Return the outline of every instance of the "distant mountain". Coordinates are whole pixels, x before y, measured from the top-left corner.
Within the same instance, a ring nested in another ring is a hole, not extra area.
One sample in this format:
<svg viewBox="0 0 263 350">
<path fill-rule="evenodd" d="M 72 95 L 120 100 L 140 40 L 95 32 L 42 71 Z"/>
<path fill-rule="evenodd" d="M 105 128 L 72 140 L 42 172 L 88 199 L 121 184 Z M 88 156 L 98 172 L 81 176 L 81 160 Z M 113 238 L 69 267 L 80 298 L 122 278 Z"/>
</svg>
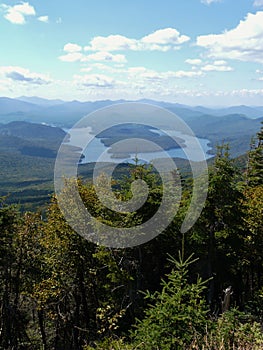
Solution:
<svg viewBox="0 0 263 350">
<path fill-rule="evenodd" d="M 74 124 L 81 118 L 90 113 L 100 108 L 102 108 L 118 102 L 119 101 L 112 101 L 108 100 L 102 101 L 89 102 L 71 101 L 67 102 L 58 100 L 51 100 L 39 99 L 35 97 L 30 98 L 26 98 L 27 102 L 20 99 L 14 99 L 2 97 L 0 100 L 0 122 L 7 123 L 13 121 L 24 121 L 40 123 L 44 123 L 66 127 L 70 127 Z"/>
<path fill-rule="evenodd" d="M 214 151 L 216 146 L 224 141 L 229 143 L 233 156 L 239 155 L 247 151 L 249 147 L 251 137 L 255 135 L 260 128 L 260 123 L 263 116 L 263 106 L 254 107 L 246 106 L 234 106 L 226 108 L 210 108 L 199 106 L 194 107 L 181 104 L 156 101 L 144 99 L 136 102 L 153 104 L 164 108 L 174 113 L 185 121 L 192 129 L 196 136 L 209 139 Z M 118 103 L 132 102 L 123 100 L 114 101 L 108 100 L 103 100 L 91 102 L 48 100 L 36 97 L 21 97 L 18 99 L 13 99 L 2 97 L 0 100 L 0 123 L 8 123 L 14 121 L 20 121 L 36 123 L 44 123 L 63 128 L 70 128 L 79 120 L 86 115 L 99 109 Z M 27 130 L 23 130 L 24 133 L 36 132 L 32 131 L 32 127 Z M 96 118 L 92 122 L 96 127 Z M 17 134 L 22 124 L 16 129 Z"/>
<path fill-rule="evenodd" d="M 0 97 L 0 115 L 12 115 L 24 113 L 33 113 L 38 112 L 41 110 L 40 106 L 27 102 L 18 100 L 19 99 L 13 99 L 5 97 Z"/>
<path fill-rule="evenodd" d="M 255 119 L 258 118 L 263 117 L 263 107 L 251 107 L 243 105 L 239 105 L 241 106 L 234 106 L 225 108 L 217 109 L 202 107 L 203 106 L 192 107 L 193 110 L 201 112 L 204 114 L 208 114 L 216 116 L 223 116 L 233 114 L 240 114 L 245 116 L 249 118 Z"/>
<path fill-rule="evenodd" d="M 205 114 L 205 115 L 222 116 L 236 114 L 240 114 L 252 119 L 256 119 L 262 117 L 263 117 L 263 106 L 256 107 L 246 106 L 244 105 L 227 107 L 223 108 L 212 108 L 200 106 L 190 106 L 182 104 L 175 103 L 161 102 L 150 100 L 144 99 L 139 102 L 143 102 L 157 105 L 170 110 L 174 111 L 174 113 L 178 113 L 182 115 L 187 115 L 188 118 L 191 114 L 197 116 Z"/>
<path fill-rule="evenodd" d="M 40 123 L 43 122 L 50 124 L 67 127 L 71 126 L 82 117 L 98 109 L 118 103 L 131 102 L 131 101 L 120 100 L 116 101 L 107 100 L 103 100 L 91 102 L 53 100 L 49 100 L 37 97 L 26 97 L 22 96 L 17 99 L 12 99 L 4 97 L 0 98 L 0 122 L 7 122 L 19 120 L 22 121 L 28 121 Z M 138 102 L 153 104 L 167 109 L 184 119 L 187 123 L 191 118 L 197 118 L 203 115 L 218 116 L 222 116 L 236 114 L 240 114 L 252 119 L 255 119 L 263 116 L 263 106 L 256 107 L 242 106 L 235 106 L 226 108 L 216 109 L 199 106 L 194 107 L 176 103 L 172 103 L 149 100 L 149 99 L 138 100 Z"/>
<path fill-rule="evenodd" d="M 262 113 L 263 115 L 263 106 L 256 106 L 258 107 L 253 107 Z"/>
<path fill-rule="evenodd" d="M 38 97 L 34 96 L 34 97 L 21 96 L 16 99 L 18 100 L 41 106 L 50 106 L 59 105 L 64 103 L 64 101 L 59 99 L 53 99 L 51 100 Z"/>
</svg>

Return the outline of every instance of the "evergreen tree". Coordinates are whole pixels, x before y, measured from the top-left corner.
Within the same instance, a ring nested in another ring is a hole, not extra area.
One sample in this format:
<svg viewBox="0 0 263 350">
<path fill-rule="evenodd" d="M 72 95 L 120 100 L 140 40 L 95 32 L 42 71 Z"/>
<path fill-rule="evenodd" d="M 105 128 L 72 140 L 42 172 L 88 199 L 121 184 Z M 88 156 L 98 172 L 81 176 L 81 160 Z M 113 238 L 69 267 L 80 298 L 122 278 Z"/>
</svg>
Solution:
<svg viewBox="0 0 263 350">
<path fill-rule="evenodd" d="M 240 284 L 241 272 L 238 263 L 239 252 L 242 248 L 242 241 L 244 218 L 244 214 L 241 201 L 243 197 L 241 192 L 237 185 L 237 170 L 232 159 L 230 158 L 227 145 L 222 145 L 218 150 L 214 163 L 210 169 L 208 193 L 204 209 L 197 223 L 192 230 L 190 238 L 201 259 L 202 274 L 207 278 L 213 277 L 209 284 L 207 296 L 208 303 L 211 305 L 212 310 L 217 312 L 220 308 L 219 298 L 223 290 L 230 285 L 234 288 L 236 300 L 240 297 Z"/>
<path fill-rule="evenodd" d="M 257 186 L 263 184 L 263 126 L 262 126 L 255 139 L 252 139 L 251 148 L 248 154 L 247 175 L 246 173 L 247 181 L 247 185 L 251 187 Z"/>
<path fill-rule="evenodd" d="M 133 333 L 134 343 L 138 346 L 135 348 L 148 350 L 159 349 L 165 350 L 178 349 L 184 349 L 191 344 L 194 339 L 202 338 L 206 331 L 209 323 L 207 315 L 208 311 L 203 295 L 205 288 L 206 281 L 203 281 L 199 276 L 195 282 L 189 282 L 189 266 L 197 260 L 190 257 L 186 260 L 180 255 L 178 261 L 173 258 L 170 259 L 174 267 L 171 273 L 167 275 L 167 280 L 162 280 L 162 291 L 153 293 L 147 292 L 144 297 L 149 301 L 149 305 L 145 312 L 145 316 L 142 320 L 137 322 L 136 329 Z"/>
</svg>

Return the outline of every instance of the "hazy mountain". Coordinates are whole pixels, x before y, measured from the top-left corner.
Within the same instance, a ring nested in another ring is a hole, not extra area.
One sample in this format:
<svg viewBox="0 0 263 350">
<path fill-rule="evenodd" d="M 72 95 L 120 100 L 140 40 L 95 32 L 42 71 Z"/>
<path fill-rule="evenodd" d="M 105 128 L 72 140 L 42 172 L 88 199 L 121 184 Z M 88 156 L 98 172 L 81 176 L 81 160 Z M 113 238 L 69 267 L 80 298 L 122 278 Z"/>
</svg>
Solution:
<svg viewBox="0 0 263 350">
<path fill-rule="evenodd" d="M 231 114 L 239 114 L 244 115 L 249 118 L 255 119 L 263 116 L 263 107 L 251 107 L 243 105 L 239 105 L 241 106 L 234 106 L 220 109 L 208 108 L 200 106 L 192 107 L 195 111 L 199 111 L 203 113 L 204 114 L 208 114 L 218 116 L 223 116 Z"/>
<path fill-rule="evenodd" d="M 227 108 L 215 109 L 199 106 L 195 107 L 174 103 L 162 102 L 144 99 L 137 102 L 154 104 L 167 109 L 183 119 L 192 129 L 196 136 L 209 139 L 213 148 L 224 141 L 230 144 L 233 156 L 239 155 L 247 151 L 250 143 L 251 137 L 255 135 L 260 128 L 260 124 L 263 114 L 263 107 L 235 106 Z M 110 105 L 118 103 L 131 102 L 123 100 L 115 101 L 108 100 L 91 102 L 48 100 L 36 97 L 22 98 L 28 101 L 24 101 L 20 99 L 0 98 L 0 123 L 7 123 L 13 121 L 27 121 L 35 123 L 45 123 L 65 128 L 69 128 L 75 124 L 79 119 L 92 112 Z M 31 128 L 22 132 L 34 132 Z M 96 119 L 94 119 L 94 125 L 96 125 Z"/>
<path fill-rule="evenodd" d="M 50 100 L 34 96 L 32 97 L 22 96 L 17 98 L 18 100 L 41 106 L 50 106 L 59 105 L 64 103 L 64 101 L 59 99 L 54 99 Z"/>
<path fill-rule="evenodd" d="M 101 108 L 117 103 L 132 102 L 123 100 L 115 101 L 107 100 L 90 102 L 51 100 L 35 97 L 20 97 L 17 99 L 13 99 L 2 97 L 0 100 L 0 122 L 8 122 L 17 120 L 21 120 L 35 122 L 44 122 L 61 126 L 68 126 L 72 125 L 78 120 L 89 113 Z M 167 109 L 178 115 L 187 122 L 193 118 L 198 118 L 203 115 L 218 116 L 223 116 L 231 114 L 238 114 L 243 115 L 249 118 L 258 118 L 263 116 L 263 107 L 236 106 L 225 108 L 215 109 L 199 106 L 194 107 L 181 104 L 155 101 L 147 99 L 137 101 L 140 102 L 154 104 Z"/>
<path fill-rule="evenodd" d="M 0 122 L 7 123 L 13 121 L 23 121 L 52 124 L 67 127 L 71 126 L 81 118 L 97 109 L 105 107 L 115 103 L 119 103 L 119 101 L 110 101 L 110 100 L 90 102 L 71 101 L 67 102 L 58 100 L 47 100 L 35 97 L 24 98 L 14 99 L 2 97 L 0 100 Z"/>
<path fill-rule="evenodd" d="M 10 114 L 10 115 L 14 114 L 29 113 L 33 113 L 37 112 L 41 110 L 41 107 L 32 103 L 27 102 L 18 100 L 19 99 L 13 99 L 5 97 L 0 97 L 0 115 L 6 115 Z"/>
</svg>

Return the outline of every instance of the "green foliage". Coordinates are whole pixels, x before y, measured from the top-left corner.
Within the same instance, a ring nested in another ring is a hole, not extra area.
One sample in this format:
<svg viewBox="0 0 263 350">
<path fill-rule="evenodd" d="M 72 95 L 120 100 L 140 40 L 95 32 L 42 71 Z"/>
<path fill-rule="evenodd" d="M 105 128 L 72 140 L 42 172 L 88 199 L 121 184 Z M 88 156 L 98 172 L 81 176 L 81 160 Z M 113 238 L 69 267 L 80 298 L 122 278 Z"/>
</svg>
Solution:
<svg viewBox="0 0 263 350">
<path fill-rule="evenodd" d="M 213 349 L 218 349 L 218 347 L 214 347 L 220 345 L 223 349 L 227 350 L 234 349 L 251 349 L 258 350 L 262 349 L 263 343 L 263 335 L 261 329 L 261 325 L 254 320 L 252 316 L 240 311 L 236 309 L 231 309 L 223 314 L 214 324 L 214 330 L 210 333 L 214 343 Z"/>
<path fill-rule="evenodd" d="M 166 350 L 173 349 L 184 349 L 192 342 L 195 337 L 199 338 L 204 334 L 209 323 L 207 316 L 208 311 L 203 296 L 206 281 L 202 281 L 202 279 L 198 277 L 195 283 L 188 282 L 189 272 L 189 266 L 196 261 L 191 256 L 184 261 L 180 255 L 179 260 L 171 259 L 175 267 L 167 277 L 167 281 L 162 280 L 162 291 L 153 293 L 147 292 L 144 297 L 149 301 L 150 305 L 145 312 L 145 316 L 143 320 L 137 322 L 136 329 L 133 334 L 134 339 L 136 344 L 141 344 L 141 349 L 161 349 Z"/>
<path fill-rule="evenodd" d="M 246 177 L 247 182 L 250 187 L 258 186 L 263 184 L 263 127 L 261 127 L 261 130 L 257 133 L 257 137 L 253 139 L 252 140 L 250 152 L 248 154 L 248 161 Z"/>
<path fill-rule="evenodd" d="M 259 163 L 259 152 L 250 155 L 249 162 L 253 169 L 249 178 L 237 172 L 234 163 L 230 158 L 227 146 L 219 147 L 214 163 L 210 168 L 209 189 L 204 209 L 198 221 L 190 231 L 183 236 L 180 232 L 180 226 L 188 209 L 192 191 L 191 178 L 184 182 L 181 204 L 176 217 L 163 233 L 148 243 L 134 248 L 114 249 L 99 246 L 86 240 L 75 232 L 65 220 L 54 196 L 44 219 L 38 214 L 20 213 L 15 206 L 7 204 L 4 198 L 0 202 L 0 349 L 56 350 L 105 349 L 111 350 L 162 349 L 260 350 L 263 346 L 261 326 L 262 321 L 263 285 L 262 187 Z M 127 176 L 119 180 L 124 168 L 117 170 L 114 179 L 110 184 L 116 197 L 124 202 L 132 197 L 131 185 L 134 180 L 141 179 L 148 183 L 149 189 L 147 201 L 140 209 L 132 213 L 121 213 L 105 208 L 97 195 L 95 185 L 81 181 L 66 180 L 69 186 L 63 194 L 75 219 L 87 234 L 94 228 L 81 220 L 80 211 L 73 201 L 74 185 L 79 192 L 85 207 L 99 220 L 112 226 L 129 227 L 148 220 L 157 210 L 162 199 L 162 183 L 152 167 L 137 164 L 125 168 Z M 33 171 L 33 161 L 28 158 L 24 165 L 26 181 L 14 172 L 8 184 L 7 179 L 3 186 L 11 186 L 15 178 L 18 188 L 31 196 L 30 187 L 47 191 L 46 175 L 52 167 L 50 163 L 44 163 Z M 231 285 L 233 290 L 230 301 L 230 309 L 221 315 L 220 297 L 224 288 Z M 186 261 L 180 255 L 178 261 L 171 257 L 182 246 L 184 255 L 190 256 Z M 103 193 L 106 179 L 103 174 L 96 185 Z M 18 156 L 2 159 L 8 164 L 20 160 Z M 84 166 L 86 172 L 92 173 L 92 166 Z M 36 172 L 41 168 L 41 177 L 38 181 Z M 193 250 L 199 259 L 192 259 Z M 235 304 L 247 313 L 237 310 Z"/>
</svg>

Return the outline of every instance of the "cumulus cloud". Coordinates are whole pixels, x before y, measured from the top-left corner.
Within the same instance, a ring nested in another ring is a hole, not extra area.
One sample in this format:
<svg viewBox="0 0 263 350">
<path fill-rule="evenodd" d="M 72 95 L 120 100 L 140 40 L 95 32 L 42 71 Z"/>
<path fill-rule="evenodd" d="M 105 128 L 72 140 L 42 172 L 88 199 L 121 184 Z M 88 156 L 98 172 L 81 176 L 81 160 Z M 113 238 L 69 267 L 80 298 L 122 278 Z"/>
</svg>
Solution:
<svg viewBox="0 0 263 350">
<path fill-rule="evenodd" d="M 142 38 L 138 44 L 142 45 L 142 49 L 157 50 L 164 51 L 169 49 L 175 46 L 175 45 L 179 45 L 184 43 L 190 40 L 189 36 L 184 35 L 180 35 L 180 34 L 176 29 L 172 28 L 164 28 L 166 29 L 161 29 L 154 32 Z"/>
<path fill-rule="evenodd" d="M 146 67 L 131 67 L 129 68 L 128 69 L 128 74 L 130 74 L 130 77 L 133 78 L 139 77 L 140 78 L 150 80 L 168 80 L 176 78 L 192 78 L 203 75 L 203 72 L 199 71 L 183 71 L 185 70 L 173 71 L 159 72 L 145 68 Z"/>
<path fill-rule="evenodd" d="M 2 4 L 1 6 L 5 13 L 4 18 L 8 20 L 10 22 L 14 24 L 25 24 L 26 22 L 26 17 L 29 16 L 35 16 L 36 14 L 34 7 L 27 2 L 20 2 L 22 3 L 13 6 L 5 5 L 7 4 Z"/>
<path fill-rule="evenodd" d="M 77 52 L 78 52 L 82 51 L 82 47 L 80 45 L 72 43 L 68 43 L 64 46 L 63 50 L 66 52 L 72 53 Z"/>
<path fill-rule="evenodd" d="M 60 60 L 66 62 L 79 62 L 96 61 L 100 62 L 101 61 L 119 63 L 125 63 L 127 62 L 125 56 L 121 54 L 113 54 L 109 52 L 104 51 L 100 51 L 93 53 L 89 54 L 85 54 L 81 52 L 83 48 L 79 45 L 74 43 L 67 43 L 64 47 L 63 49 L 66 54 L 59 57 Z"/>
<path fill-rule="evenodd" d="M 254 14 L 249 13 L 246 18 L 239 23 L 236 28 L 226 31 L 221 34 L 213 34 L 198 36 L 196 44 L 208 50 L 208 56 L 211 57 L 221 59 L 233 59 L 243 61 L 259 62 L 262 63 L 263 45 L 263 12 L 261 11 Z"/>
<path fill-rule="evenodd" d="M 228 63 L 224 60 L 217 60 L 213 62 L 214 65 L 219 66 L 223 66 L 227 64 Z"/>
<path fill-rule="evenodd" d="M 122 67 L 118 68 L 110 67 L 104 64 L 94 63 L 87 67 L 82 68 L 83 75 L 79 74 L 74 76 L 74 83 L 80 91 L 84 91 L 88 88 L 91 93 L 96 92 L 96 90 L 105 92 L 104 99 L 110 91 L 111 96 L 118 94 L 115 96 L 124 96 L 125 93 L 129 99 L 133 94 L 142 94 L 145 96 L 149 93 L 153 98 L 153 94 L 156 94 L 156 98 L 167 93 L 173 93 L 180 79 L 194 79 L 206 74 L 202 71 L 185 71 L 181 70 L 177 71 L 157 71 L 141 66 L 137 66 L 125 68 Z"/>
<path fill-rule="evenodd" d="M 64 55 L 59 56 L 59 59 L 64 62 L 72 62 L 70 63 L 74 62 L 83 61 L 84 57 L 84 55 L 82 53 L 78 52 L 70 52 Z"/>
<path fill-rule="evenodd" d="M 191 65 L 201 65 L 202 64 L 202 60 L 200 59 L 186 59 L 185 62 Z"/>
<path fill-rule="evenodd" d="M 116 82 L 111 77 L 101 74 L 88 74 L 83 76 L 77 75 L 74 76 L 74 80 L 75 84 L 85 87 L 92 88 L 110 88 L 114 86 L 114 82 Z"/>
<path fill-rule="evenodd" d="M 0 68 L 0 76 L 2 76 L 11 80 L 11 81 L 23 83 L 28 83 L 36 85 L 43 85 L 48 84 L 52 81 L 51 80 L 47 75 L 31 72 L 27 69 L 21 67 L 11 66 L 3 66 L 1 67 Z"/>
<path fill-rule="evenodd" d="M 124 51 L 129 50 L 136 51 L 151 50 L 166 51 L 175 48 L 180 45 L 190 40 L 188 36 L 180 34 L 176 29 L 172 28 L 164 28 L 156 31 L 139 39 L 128 38 L 124 36 L 120 35 L 110 35 L 106 37 L 100 36 L 95 37 L 90 41 L 89 45 L 84 48 L 87 51 L 104 51 L 108 52 L 115 51 Z"/>
<path fill-rule="evenodd" d="M 234 69 L 232 67 L 228 66 L 227 62 L 224 60 L 216 60 L 212 63 L 208 63 L 208 62 L 203 63 L 201 59 L 186 59 L 185 62 L 192 65 L 193 66 L 192 69 L 197 69 L 197 65 L 201 71 L 205 72 L 214 71 L 224 72 L 231 71 Z M 199 74 L 200 74 L 200 70 L 199 69 Z M 199 66 L 204 65 L 201 67 Z"/>
<path fill-rule="evenodd" d="M 138 51 L 149 50 L 166 51 L 172 49 L 177 49 L 182 44 L 190 39 L 187 35 L 181 35 L 175 28 L 164 28 L 166 29 L 161 29 L 154 32 L 137 40 L 120 35 L 110 35 L 106 37 L 98 36 L 92 39 L 89 44 L 90 45 L 83 47 L 75 43 L 67 43 L 62 50 L 66 53 L 58 57 L 61 61 L 68 62 L 85 62 L 89 61 L 121 63 L 122 64 L 127 62 L 125 55 L 121 54 L 113 54 L 114 51 Z"/>
<path fill-rule="evenodd" d="M 233 68 L 229 66 L 225 65 L 212 64 L 208 64 L 201 68 L 202 71 L 206 71 L 207 72 L 211 71 L 226 72 L 233 71 Z"/>
<path fill-rule="evenodd" d="M 106 37 L 98 36 L 94 38 L 90 41 L 90 45 L 85 47 L 84 50 L 87 51 L 108 51 L 106 52 L 115 51 L 132 50 L 136 50 L 136 40 L 134 39 L 130 39 L 124 36 L 120 35 L 110 35 Z"/>
<path fill-rule="evenodd" d="M 47 23 L 49 22 L 49 17 L 47 16 L 42 16 L 38 17 L 38 19 L 40 22 Z"/>
<path fill-rule="evenodd" d="M 67 53 L 66 54 L 59 57 L 60 60 L 66 62 L 80 62 L 97 61 L 97 62 L 101 61 L 108 62 L 120 63 L 124 63 L 127 61 L 126 60 L 125 56 L 121 54 L 117 54 L 115 55 L 108 52 L 97 52 L 92 54 L 86 55 L 80 52 L 74 51 L 72 46 L 72 51 Z"/>
</svg>

